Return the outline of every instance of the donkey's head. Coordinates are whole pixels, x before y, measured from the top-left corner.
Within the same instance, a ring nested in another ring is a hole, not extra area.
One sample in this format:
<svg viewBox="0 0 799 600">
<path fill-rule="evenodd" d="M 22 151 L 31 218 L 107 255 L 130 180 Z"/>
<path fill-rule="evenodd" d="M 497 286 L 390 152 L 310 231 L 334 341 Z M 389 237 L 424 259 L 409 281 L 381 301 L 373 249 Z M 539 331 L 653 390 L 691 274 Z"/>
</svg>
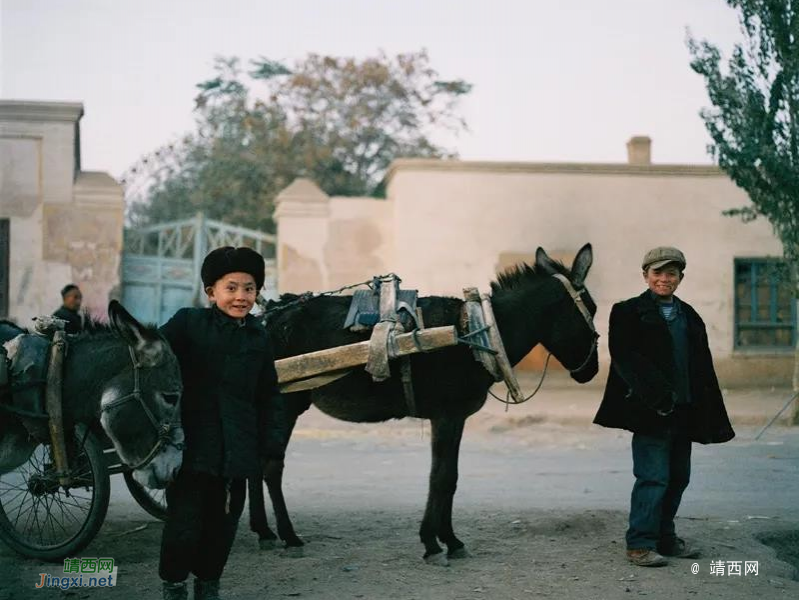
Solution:
<svg viewBox="0 0 799 600">
<path fill-rule="evenodd" d="M 536 270 L 551 275 L 553 280 L 548 287 L 552 289 L 554 294 L 546 309 L 547 327 L 543 328 L 543 337 L 541 341 L 569 371 L 573 379 L 580 383 L 590 381 L 598 371 L 597 341 L 599 337 L 592 322 L 597 308 L 584 283 L 593 260 L 591 244 L 585 244 L 575 256 L 571 269 L 567 269 L 561 264 L 552 260 L 542 248 L 538 248 L 536 254 Z"/>
<path fill-rule="evenodd" d="M 143 326 L 116 301 L 111 301 L 108 310 L 111 329 L 125 342 L 130 359 L 104 386 L 101 402 L 101 423 L 114 445 L 121 460 L 134 470 L 134 478 L 141 484 L 151 488 L 162 488 L 175 477 L 182 462 L 183 432 L 180 423 L 180 398 L 183 391 L 178 361 L 167 343 L 155 329 Z"/>
</svg>

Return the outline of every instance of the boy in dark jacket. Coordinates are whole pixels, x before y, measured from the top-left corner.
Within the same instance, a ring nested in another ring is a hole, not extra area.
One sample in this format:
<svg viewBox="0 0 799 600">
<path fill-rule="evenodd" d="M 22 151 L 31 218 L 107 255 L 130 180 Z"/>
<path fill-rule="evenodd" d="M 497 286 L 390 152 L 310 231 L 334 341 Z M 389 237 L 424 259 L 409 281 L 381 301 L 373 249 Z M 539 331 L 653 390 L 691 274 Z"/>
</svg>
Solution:
<svg viewBox="0 0 799 600">
<path fill-rule="evenodd" d="M 181 308 L 160 330 L 179 359 L 183 381 L 182 420 L 186 443 L 182 468 L 176 479 L 166 490 L 168 517 L 163 531 L 159 569 L 165 599 L 178 600 L 187 598 L 186 580 L 190 572 L 195 575 L 195 600 L 219 599 L 219 580 L 231 549 L 244 502 L 246 477 L 260 477 L 260 458 L 264 451 L 267 420 L 275 418 L 282 405 L 271 348 L 265 328 L 249 313 L 264 282 L 264 261 L 261 255 L 248 248 L 223 247 L 212 251 L 203 262 L 201 276 L 211 308 Z"/>
<path fill-rule="evenodd" d="M 642 262 L 643 276 L 649 289 L 640 295 L 614 305 L 610 315 L 609 338 L 611 366 L 603 400 L 594 421 L 600 425 L 632 431 L 633 472 L 635 476 L 626 541 L 628 559 L 638 566 L 661 566 L 667 563 L 665 556 L 691 558 L 700 555 L 698 550 L 676 535 L 674 521 L 684 491 L 689 484 L 692 441 L 705 444 L 725 442 L 733 438 L 734 434 L 727 416 L 713 364 L 704 323 L 693 307 L 673 295 L 684 276 L 686 261 L 682 251 L 672 247 L 659 247 L 647 252 Z"/>
</svg>

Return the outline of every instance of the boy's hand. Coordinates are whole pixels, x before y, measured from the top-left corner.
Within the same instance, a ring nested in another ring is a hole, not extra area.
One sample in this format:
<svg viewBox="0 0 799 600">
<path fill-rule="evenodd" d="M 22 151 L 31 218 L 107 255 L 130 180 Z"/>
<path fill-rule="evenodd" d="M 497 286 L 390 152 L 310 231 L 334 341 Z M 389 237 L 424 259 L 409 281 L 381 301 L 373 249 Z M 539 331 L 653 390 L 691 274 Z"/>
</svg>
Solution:
<svg viewBox="0 0 799 600">
<path fill-rule="evenodd" d="M 672 391 L 669 399 L 660 402 L 654 407 L 658 415 L 662 416 L 666 416 L 670 415 L 673 411 L 676 404 L 677 395 L 676 392 Z"/>
</svg>

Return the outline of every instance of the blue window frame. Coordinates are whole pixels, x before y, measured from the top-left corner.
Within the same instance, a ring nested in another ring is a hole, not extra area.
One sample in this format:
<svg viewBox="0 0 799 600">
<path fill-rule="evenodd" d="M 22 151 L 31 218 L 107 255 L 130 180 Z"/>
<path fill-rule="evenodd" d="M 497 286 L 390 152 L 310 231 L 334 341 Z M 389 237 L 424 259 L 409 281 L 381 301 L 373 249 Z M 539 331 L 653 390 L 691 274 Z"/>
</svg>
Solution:
<svg viewBox="0 0 799 600">
<path fill-rule="evenodd" d="M 786 263 L 782 259 L 764 258 L 735 259 L 735 347 L 741 349 L 750 348 L 771 349 L 794 348 L 796 341 L 796 306 Z"/>
</svg>

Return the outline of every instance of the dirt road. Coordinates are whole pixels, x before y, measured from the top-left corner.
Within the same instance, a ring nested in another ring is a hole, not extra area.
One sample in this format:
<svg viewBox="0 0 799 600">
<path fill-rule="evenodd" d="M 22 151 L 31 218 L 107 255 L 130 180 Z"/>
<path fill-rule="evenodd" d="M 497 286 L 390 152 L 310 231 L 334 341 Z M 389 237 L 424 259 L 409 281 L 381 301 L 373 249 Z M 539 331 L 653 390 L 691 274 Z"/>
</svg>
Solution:
<svg viewBox="0 0 799 600">
<path fill-rule="evenodd" d="M 316 413 L 304 417 L 289 449 L 285 490 L 296 528 L 307 544 L 301 556 L 288 555 L 282 550 L 261 551 L 243 519 L 224 580 L 226 598 L 380 599 L 393 600 L 429 599 L 626 598 L 770 599 L 799 597 L 799 472 L 799 428 L 775 428 L 757 443 L 752 438 L 757 429 L 739 427 L 737 440 L 721 446 L 694 446 L 693 477 L 678 518 L 678 533 L 700 543 L 706 553 L 697 560 L 676 560 L 662 569 L 641 569 L 625 562 L 623 536 L 632 480 L 628 434 L 587 426 L 564 426 L 490 409 L 470 419 L 463 445 L 454 514 L 455 529 L 472 556 L 446 568 L 424 565 L 417 531 L 424 504 L 429 460 L 429 426 L 416 420 L 365 427 L 336 422 Z M 113 556 L 119 568 L 119 583 L 114 589 L 35 590 L 40 573 L 62 574 L 63 567 L 21 559 L 4 548 L 0 548 L 0 599 L 77 598 L 158 598 L 157 558 L 161 527 L 133 502 L 117 476 L 110 510 L 101 534 L 81 556 Z M 758 571 L 745 573 L 746 562 Z"/>
</svg>

